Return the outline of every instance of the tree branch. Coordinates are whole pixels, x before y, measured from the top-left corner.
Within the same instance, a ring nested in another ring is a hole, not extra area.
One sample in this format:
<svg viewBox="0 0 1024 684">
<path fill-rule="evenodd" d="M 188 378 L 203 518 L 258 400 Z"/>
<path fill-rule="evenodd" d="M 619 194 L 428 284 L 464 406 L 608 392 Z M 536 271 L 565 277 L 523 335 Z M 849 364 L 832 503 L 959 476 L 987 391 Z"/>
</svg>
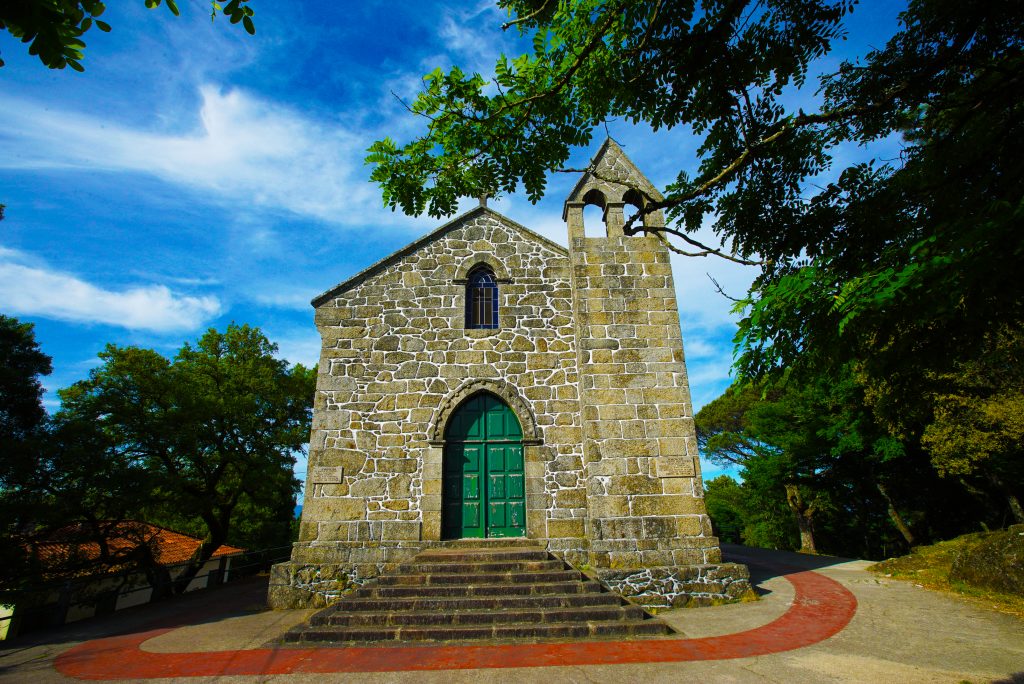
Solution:
<svg viewBox="0 0 1024 684">
<path fill-rule="evenodd" d="M 547 7 L 550 1 L 551 0 L 545 0 L 539 8 L 527 15 L 504 23 L 501 25 L 501 29 L 504 31 L 514 26 L 530 20 L 540 15 Z"/>
</svg>

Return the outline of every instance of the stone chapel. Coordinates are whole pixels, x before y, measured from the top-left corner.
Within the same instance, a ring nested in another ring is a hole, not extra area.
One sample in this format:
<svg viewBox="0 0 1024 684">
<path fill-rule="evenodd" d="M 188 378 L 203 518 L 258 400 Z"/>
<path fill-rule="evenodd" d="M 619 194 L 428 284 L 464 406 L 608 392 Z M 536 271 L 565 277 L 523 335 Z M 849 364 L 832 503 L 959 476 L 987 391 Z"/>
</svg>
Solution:
<svg viewBox="0 0 1024 684">
<path fill-rule="evenodd" d="M 322 343 L 300 535 L 289 562 L 274 566 L 270 590 L 271 607 L 320 606 L 429 547 L 464 538 L 527 537 L 559 558 L 594 575 L 609 588 L 648 605 L 680 605 L 696 597 L 727 600 L 750 590 L 744 566 L 724 564 L 705 507 L 675 289 L 666 246 L 653 234 L 624 235 L 624 208 L 662 197 L 614 141 L 607 139 L 564 203 L 568 250 L 485 206 L 468 211 L 312 300 Z M 607 237 L 585 237 L 582 211 L 587 204 L 602 207 Z M 644 226 L 664 225 L 661 212 L 651 212 Z"/>
</svg>

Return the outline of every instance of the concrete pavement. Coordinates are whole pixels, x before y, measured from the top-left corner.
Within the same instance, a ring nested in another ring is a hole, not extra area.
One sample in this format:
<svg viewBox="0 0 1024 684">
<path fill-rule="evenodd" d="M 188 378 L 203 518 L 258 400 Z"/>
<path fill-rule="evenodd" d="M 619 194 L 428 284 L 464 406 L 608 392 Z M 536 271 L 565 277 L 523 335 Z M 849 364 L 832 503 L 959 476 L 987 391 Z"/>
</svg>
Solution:
<svg viewBox="0 0 1024 684">
<path fill-rule="evenodd" d="M 725 546 L 727 559 L 748 563 L 763 599 L 755 603 L 671 611 L 661 614 L 682 634 L 660 640 L 468 647 L 430 645 L 352 649 L 283 649 L 270 645 L 287 629 L 305 620 L 312 611 L 264 611 L 265 582 L 251 581 L 81 623 L 0 646 L 0 682 L 57 682 L 86 678 L 136 682 L 156 677 L 182 682 L 321 681 L 371 682 L 544 681 L 592 682 L 677 681 L 684 678 L 728 682 L 1024 682 L 1024 621 L 904 583 L 880 578 L 866 571 L 867 562 Z"/>
</svg>

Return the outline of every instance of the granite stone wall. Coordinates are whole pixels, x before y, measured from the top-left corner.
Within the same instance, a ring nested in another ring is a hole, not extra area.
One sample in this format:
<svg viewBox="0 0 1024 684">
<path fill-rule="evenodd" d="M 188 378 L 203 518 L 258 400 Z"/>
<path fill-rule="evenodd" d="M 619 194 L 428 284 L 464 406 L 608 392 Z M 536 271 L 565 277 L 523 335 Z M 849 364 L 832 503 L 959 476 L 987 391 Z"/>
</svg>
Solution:
<svg viewBox="0 0 1024 684">
<path fill-rule="evenodd" d="M 718 541 L 712 534 L 699 476 L 699 463 L 674 288 L 666 249 L 653 237 L 576 238 L 572 252 L 580 358 L 580 375 L 589 506 L 590 564 L 596 567 L 622 568 L 716 563 L 721 560 Z"/>
<path fill-rule="evenodd" d="M 499 396 L 517 413 L 524 430 L 528 536 L 547 540 L 553 550 L 580 549 L 586 513 L 586 485 L 583 474 L 581 424 L 569 260 L 564 249 L 483 207 L 434 232 L 394 259 L 319 301 L 315 321 L 323 339 L 300 542 L 293 555 L 294 562 L 347 564 L 379 567 L 405 559 L 425 542 L 440 539 L 441 461 L 445 420 L 462 400 L 483 389 Z M 464 324 L 465 275 L 478 263 L 490 264 L 499 282 L 499 330 L 466 330 Z"/>
</svg>

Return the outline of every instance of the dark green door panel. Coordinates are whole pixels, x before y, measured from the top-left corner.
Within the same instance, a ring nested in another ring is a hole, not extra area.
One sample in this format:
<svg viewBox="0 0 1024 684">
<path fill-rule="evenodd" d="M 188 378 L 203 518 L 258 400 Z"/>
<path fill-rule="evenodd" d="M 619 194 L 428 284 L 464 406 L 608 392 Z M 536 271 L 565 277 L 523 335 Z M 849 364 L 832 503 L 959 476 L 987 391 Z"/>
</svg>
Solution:
<svg viewBox="0 0 1024 684">
<path fill-rule="evenodd" d="M 445 450 L 443 465 L 442 490 L 443 494 L 442 521 L 444 538 L 476 537 L 481 538 L 485 536 L 483 501 L 481 486 L 482 444 L 464 443 L 455 442 L 448 445 Z"/>
<path fill-rule="evenodd" d="M 487 536 L 492 537 L 522 536 L 525 532 L 521 522 L 513 524 L 513 510 L 524 508 L 524 500 L 522 483 L 523 471 L 522 445 L 509 443 L 487 443 L 488 504 L 488 513 Z M 518 515 L 520 522 L 523 516 Z"/>
<path fill-rule="evenodd" d="M 443 460 L 442 507 L 442 529 L 444 538 L 525 536 L 525 502 L 522 430 L 516 416 L 504 402 L 490 394 L 481 393 L 466 401 L 451 418 L 445 434 L 446 444 Z"/>
</svg>

